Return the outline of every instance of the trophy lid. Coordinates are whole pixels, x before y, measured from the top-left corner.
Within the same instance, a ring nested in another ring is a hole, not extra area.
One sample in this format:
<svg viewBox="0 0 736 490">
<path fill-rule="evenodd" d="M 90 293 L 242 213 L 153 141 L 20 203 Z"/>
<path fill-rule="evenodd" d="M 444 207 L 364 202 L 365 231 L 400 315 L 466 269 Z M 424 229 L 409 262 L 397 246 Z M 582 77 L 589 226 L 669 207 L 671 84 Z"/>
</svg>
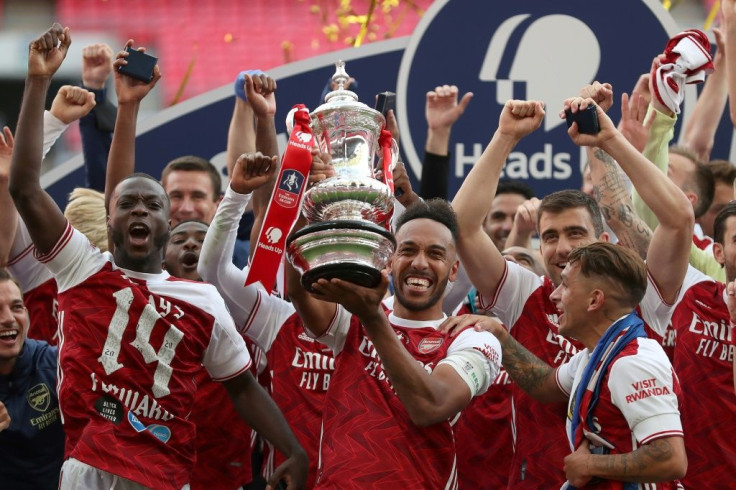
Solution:
<svg viewBox="0 0 736 490">
<path fill-rule="evenodd" d="M 353 92 L 346 89 L 346 85 L 350 78 L 345 69 L 345 62 L 342 60 L 338 60 L 335 65 L 336 66 L 336 70 L 332 77 L 332 82 L 337 84 L 337 89 L 328 93 L 325 97 L 325 102 L 329 103 L 334 100 L 335 102 L 342 101 L 358 101 L 358 96 Z"/>
<path fill-rule="evenodd" d="M 345 61 L 339 60 L 335 63 L 336 69 L 335 73 L 332 77 L 332 81 L 337 84 L 337 89 L 328 93 L 325 97 L 325 102 L 314 110 L 311 114 L 328 113 L 334 110 L 346 111 L 345 110 L 362 113 L 368 113 L 380 120 L 380 125 L 384 125 L 384 119 L 382 114 L 363 103 L 358 101 L 358 96 L 353 92 L 344 88 L 350 78 L 345 69 Z"/>
</svg>

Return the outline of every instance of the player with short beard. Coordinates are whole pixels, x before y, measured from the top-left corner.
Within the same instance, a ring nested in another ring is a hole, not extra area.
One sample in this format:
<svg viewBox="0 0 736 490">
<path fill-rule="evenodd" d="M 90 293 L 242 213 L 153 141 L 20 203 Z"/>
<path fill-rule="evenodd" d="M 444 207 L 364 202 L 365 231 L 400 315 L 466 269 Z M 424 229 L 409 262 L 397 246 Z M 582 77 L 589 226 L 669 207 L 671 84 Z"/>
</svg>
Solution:
<svg viewBox="0 0 736 490">
<path fill-rule="evenodd" d="M 46 264 L 57 277 L 60 323 L 59 396 L 68 441 L 60 488 L 110 488 L 123 478 L 128 488 L 180 489 L 187 484 L 194 459 L 194 426 L 188 419 L 194 396 L 193 376 L 203 364 L 212 378 L 223 382 L 242 418 L 291 457 L 273 476 L 272 485 L 283 478 L 291 488 L 303 487 L 308 460 L 273 402 L 247 371 L 251 361 L 242 338 L 238 335 L 221 297 L 212 286 L 175 280 L 162 270 L 164 248 L 169 231 L 169 201 L 161 185 L 150 176 L 133 175 L 119 183 L 111 193 L 108 224 L 115 247 L 114 253 L 103 255 L 80 233 L 70 226 L 52 199 L 40 185 L 43 104 L 52 77 L 62 63 L 71 43 L 69 29 L 56 24 L 30 44 L 26 87 L 20 114 L 10 176 L 10 191 L 20 215 L 28 226 L 38 260 Z M 156 66 L 152 82 L 136 82 L 115 70 L 119 107 L 113 146 L 127 140 L 141 101 L 161 76 Z M 126 64 L 127 52 L 119 52 L 116 67 Z"/>
<path fill-rule="evenodd" d="M 497 340 L 489 335 L 477 336 L 469 330 L 452 339 L 438 332 L 437 327 L 445 318 L 441 299 L 447 283 L 456 279 L 458 264 L 455 249 L 456 224 L 454 213 L 446 200 L 431 200 L 410 205 L 395 225 L 397 248 L 377 288 L 366 288 L 336 279 L 321 279 L 311 285 L 315 293 L 310 294 L 301 286 L 300 277 L 291 267 L 287 267 L 287 287 L 293 303 L 310 335 L 333 350 L 336 362 L 324 408 L 319 477 L 315 488 L 454 488 L 457 484 L 456 459 L 451 421 L 477 395 L 484 393 L 497 374 L 500 361 Z M 387 312 L 382 303 L 388 284 L 388 271 L 392 274 L 395 297 L 392 311 Z"/>
</svg>

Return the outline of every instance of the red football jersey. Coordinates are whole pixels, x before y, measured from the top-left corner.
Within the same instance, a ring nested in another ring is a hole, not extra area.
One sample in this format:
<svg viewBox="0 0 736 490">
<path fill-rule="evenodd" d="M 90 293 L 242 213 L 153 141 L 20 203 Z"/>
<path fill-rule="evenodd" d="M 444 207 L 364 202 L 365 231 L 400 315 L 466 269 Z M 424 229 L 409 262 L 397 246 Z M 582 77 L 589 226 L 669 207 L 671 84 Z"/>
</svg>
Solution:
<svg viewBox="0 0 736 490">
<path fill-rule="evenodd" d="M 425 427 L 416 427 L 396 394 L 370 339 L 357 318 L 338 306 L 338 311 L 327 333 L 318 339 L 331 347 L 336 354 L 336 365 L 324 405 L 319 474 L 316 488 L 351 488 L 358 489 L 377 488 L 457 488 L 457 471 L 454 438 L 450 420 Z M 392 327 L 408 352 L 429 372 L 456 353 L 467 352 L 482 359 L 482 368 L 478 369 L 469 362 L 461 368 L 476 375 L 477 385 L 471 392 L 475 395 L 485 391 L 497 374 L 500 363 L 500 344 L 489 333 L 466 330 L 456 337 L 448 337 L 435 330 L 442 320 L 431 322 L 414 322 L 397 318 L 393 314 L 388 317 Z"/>
<path fill-rule="evenodd" d="M 235 490 L 252 482 L 251 443 L 251 428 L 240 419 L 225 388 L 220 383 L 212 381 L 206 370 L 202 369 L 196 378 L 197 389 L 189 420 L 196 425 L 196 461 L 190 479 L 190 490 L 208 490 L 212 489 Z"/>
<path fill-rule="evenodd" d="M 212 285 L 171 278 L 168 273 L 148 274 L 116 268 L 109 254 L 102 255 L 81 233 L 68 226 L 57 244 L 47 255 L 37 257 L 55 274 L 59 291 L 59 398 L 66 437 L 66 455 L 103 470 L 154 488 L 178 490 L 188 482 L 195 456 L 194 449 L 195 427 L 188 417 L 192 409 L 195 390 L 195 378 L 203 364 L 213 379 L 222 381 L 236 376 L 246 370 L 251 362 L 242 338 L 236 331 L 222 299 Z"/>
<path fill-rule="evenodd" d="M 472 490 L 483 489 L 492 490 L 506 488 L 513 454 L 513 444 L 511 410 L 511 381 L 506 371 L 502 367 L 500 372 L 486 393 L 475 398 L 461 414 L 453 428 L 455 433 L 457 451 L 458 485 L 459 490 Z"/>
<path fill-rule="evenodd" d="M 676 330 L 676 345 L 673 365 L 682 385 L 683 393 L 681 408 L 685 442 L 688 458 L 688 471 L 682 481 L 686 488 L 712 488 L 714 481 L 736 473 L 736 448 L 733 443 L 736 438 L 736 400 L 733 382 L 734 331 L 729 321 L 729 313 L 726 305 L 725 284 L 717 282 L 691 267 L 682 287 L 682 297 L 673 314 L 672 323 Z"/>
<path fill-rule="evenodd" d="M 20 283 L 24 298 L 24 302 L 28 310 L 30 321 L 28 337 L 34 339 L 45 341 L 51 345 L 58 345 L 57 300 L 57 287 L 51 271 L 34 258 L 32 242 L 23 221 L 19 219 L 17 232 L 10 253 L 8 264 L 8 270 Z"/>
<path fill-rule="evenodd" d="M 596 432 L 587 432 L 580 423 L 574 443 L 570 441 L 570 449 L 580 444 L 584 435 L 595 446 L 605 448 L 610 455 L 630 453 L 645 444 L 663 437 L 682 436 L 682 427 L 678 405 L 680 386 L 666 355 L 656 339 L 636 338 L 629 342 L 611 362 L 601 381 L 599 397 L 593 413 Z M 558 387 L 570 397 L 566 430 L 569 436 L 574 397 L 591 354 L 586 348 L 557 370 L 556 377 Z M 602 480 L 593 485 L 582 487 L 605 490 L 624 490 L 624 481 Z M 676 481 L 639 484 L 638 488 L 652 490 L 674 490 L 680 487 Z M 581 418 L 592 400 L 592 392 L 587 389 L 581 400 Z"/>
<path fill-rule="evenodd" d="M 578 352 L 582 345 L 558 334 L 558 310 L 549 297 L 556 287 L 548 277 L 540 277 L 517 264 L 506 261 L 505 273 L 494 298 L 480 298 L 481 307 L 490 309 L 509 329 L 513 337 L 538 357 L 553 367 L 562 365 Z M 521 390 L 516 384 L 512 384 L 512 414 L 514 423 L 515 447 L 509 477 L 509 488 L 547 488 L 564 484 L 563 459 L 570 451 L 564 428 L 567 408 L 565 403 L 545 404 L 538 402 Z M 672 307 L 662 304 L 653 282 L 649 281 L 646 295 L 640 306 L 645 323 L 667 324 Z M 651 327 L 658 331 L 662 329 Z"/>
<path fill-rule="evenodd" d="M 319 438 L 322 420 L 322 411 L 325 398 L 335 366 L 334 356 L 330 348 L 316 341 L 305 333 L 303 323 L 300 317 L 294 312 L 279 330 L 267 353 L 268 364 L 271 375 L 271 393 L 302 446 L 307 452 L 310 463 L 307 488 L 312 488 L 315 484 L 317 473 Z M 286 458 L 279 452 L 270 447 L 263 476 L 269 477 L 275 467 L 278 467 Z"/>
</svg>

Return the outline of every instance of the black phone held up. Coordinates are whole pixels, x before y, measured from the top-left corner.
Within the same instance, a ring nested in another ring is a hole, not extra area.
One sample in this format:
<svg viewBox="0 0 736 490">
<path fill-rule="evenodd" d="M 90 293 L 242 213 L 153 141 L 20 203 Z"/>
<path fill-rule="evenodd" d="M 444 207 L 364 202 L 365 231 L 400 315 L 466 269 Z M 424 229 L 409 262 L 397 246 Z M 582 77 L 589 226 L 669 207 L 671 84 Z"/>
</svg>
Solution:
<svg viewBox="0 0 736 490">
<path fill-rule="evenodd" d="M 377 94 L 375 109 L 380 112 L 386 117 L 390 109 L 395 111 L 395 100 L 396 94 L 390 91 L 380 92 L 382 93 Z"/>
<path fill-rule="evenodd" d="M 157 61 L 156 57 L 140 52 L 129 47 L 126 47 L 126 50 L 129 54 L 127 58 L 127 64 L 119 67 L 118 71 L 123 74 L 144 82 L 150 82 L 153 78 L 153 71 Z"/>
<path fill-rule="evenodd" d="M 575 114 L 569 109 L 565 111 L 568 129 L 574 121 L 578 123 L 578 131 L 582 134 L 597 134 L 600 130 L 597 113 L 597 108 L 595 105 L 591 105 L 583 110 L 578 110 Z"/>
</svg>

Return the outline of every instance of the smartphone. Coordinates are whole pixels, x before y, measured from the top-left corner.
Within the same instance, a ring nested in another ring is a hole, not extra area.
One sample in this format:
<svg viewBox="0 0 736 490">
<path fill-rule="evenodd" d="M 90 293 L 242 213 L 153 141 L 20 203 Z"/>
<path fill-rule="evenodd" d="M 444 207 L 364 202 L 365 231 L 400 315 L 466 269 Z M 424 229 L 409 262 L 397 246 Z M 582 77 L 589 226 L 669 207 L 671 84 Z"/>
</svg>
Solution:
<svg viewBox="0 0 736 490">
<path fill-rule="evenodd" d="M 144 82 L 150 82 L 153 78 L 153 71 L 157 61 L 156 57 L 141 52 L 126 46 L 126 50 L 129 54 L 126 65 L 120 66 L 118 71 L 123 74 Z"/>
<path fill-rule="evenodd" d="M 583 110 L 579 110 L 574 114 L 570 109 L 566 110 L 566 118 L 568 129 L 574 121 L 578 123 L 578 129 L 581 134 L 597 134 L 600 130 L 597 114 L 597 108 L 595 105 L 591 105 Z"/>
<path fill-rule="evenodd" d="M 395 111 L 395 104 L 396 94 L 390 91 L 380 92 L 382 93 L 377 94 L 375 109 L 380 112 L 386 117 L 390 109 Z"/>
</svg>

